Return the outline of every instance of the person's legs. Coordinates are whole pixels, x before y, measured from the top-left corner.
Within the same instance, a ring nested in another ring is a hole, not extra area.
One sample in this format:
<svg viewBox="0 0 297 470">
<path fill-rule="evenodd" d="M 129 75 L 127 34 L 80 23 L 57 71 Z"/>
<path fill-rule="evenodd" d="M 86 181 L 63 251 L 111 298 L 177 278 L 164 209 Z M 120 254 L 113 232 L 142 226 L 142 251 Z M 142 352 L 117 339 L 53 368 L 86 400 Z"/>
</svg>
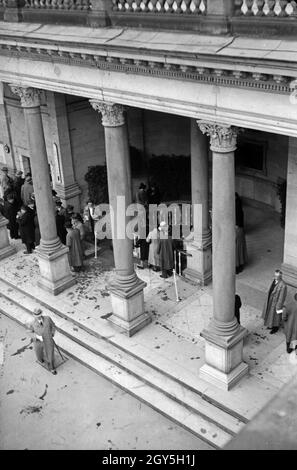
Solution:
<svg viewBox="0 0 297 470">
<path fill-rule="evenodd" d="M 161 273 L 160 277 L 165 278 L 167 278 L 168 277 L 167 272 L 167 270 L 163 269 L 162 270 L 162 275 Z"/>
<path fill-rule="evenodd" d="M 270 332 L 270 334 L 274 334 L 277 333 L 279 328 L 277 327 L 273 327 Z"/>
<path fill-rule="evenodd" d="M 287 341 L 286 346 L 287 353 L 291 353 L 293 350 L 294 349 L 290 348 L 290 342 L 288 343 Z"/>
<path fill-rule="evenodd" d="M 34 343 L 34 348 L 37 360 L 42 363 L 44 362 L 44 355 L 43 342 L 39 341 L 40 340 L 35 340 Z"/>
</svg>

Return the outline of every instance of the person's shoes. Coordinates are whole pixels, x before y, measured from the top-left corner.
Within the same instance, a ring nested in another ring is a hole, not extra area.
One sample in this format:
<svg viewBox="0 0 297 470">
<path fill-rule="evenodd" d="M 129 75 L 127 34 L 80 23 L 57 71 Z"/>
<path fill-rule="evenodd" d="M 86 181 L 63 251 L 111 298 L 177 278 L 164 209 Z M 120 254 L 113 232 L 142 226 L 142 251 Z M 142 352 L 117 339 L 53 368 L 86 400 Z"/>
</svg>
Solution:
<svg viewBox="0 0 297 470">
<path fill-rule="evenodd" d="M 160 277 L 161 278 L 167 278 L 169 276 L 161 274 Z"/>
<path fill-rule="evenodd" d="M 168 272 L 168 276 L 166 277 L 170 277 L 173 276 L 173 272 Z"/>
<path fill-rule="evenodd" d="M 278 332 L 278 327 L 273 327 L 270 332 L 270 334 L 274 334 Z"/>
<path fill-rule="evenodd" d="M 144 266 L 137 264 L 137 268 L 142 269 L 144 269 Z"/>
<path fill-rule="evenodd" d="M 24 251 L 23 254 L 28 255 L 31 253 L 27 251 Z"/>
<path fill-rule="evenodd" d="M 57 375 L 57 371 L 54 369 L 52 369 L 51 372 L 53 375 Z"/>
</svg>

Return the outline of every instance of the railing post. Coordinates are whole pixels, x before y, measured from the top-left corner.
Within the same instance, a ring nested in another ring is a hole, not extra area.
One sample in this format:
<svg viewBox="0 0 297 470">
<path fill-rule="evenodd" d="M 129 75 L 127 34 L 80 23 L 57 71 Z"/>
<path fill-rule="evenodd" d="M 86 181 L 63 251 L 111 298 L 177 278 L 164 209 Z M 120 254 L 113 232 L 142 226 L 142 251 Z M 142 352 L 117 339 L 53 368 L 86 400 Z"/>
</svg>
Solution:
<svg viewBox="0 0 297 470">
<path fill-rule="evenodd" d="M 88 25 L 92 27 L 96 27 L 107 26 L 111 25 L 110 17 L 109 14 L 112 10 L 112 0 L 93 0 L 91 1 L 92 5 L 92 8 L 88 16 Z"/>
<path fill-rule="evenodd" d="M 4 12 L 4 18 L 3 16 L 4 21 L 9 22 L 18 22 L 22 21 L 22 9 L 26 1 L 22 0 L 7 0 L 7 1 Z"/>
</svg>

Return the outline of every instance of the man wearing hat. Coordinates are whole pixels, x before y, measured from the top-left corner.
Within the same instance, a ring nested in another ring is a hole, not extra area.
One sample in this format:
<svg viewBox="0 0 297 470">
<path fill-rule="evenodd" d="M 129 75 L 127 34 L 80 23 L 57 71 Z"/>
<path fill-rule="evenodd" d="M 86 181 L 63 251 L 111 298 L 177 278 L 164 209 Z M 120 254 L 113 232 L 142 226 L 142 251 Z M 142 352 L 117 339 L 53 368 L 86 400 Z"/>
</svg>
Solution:
<svg viewBox="0 0 297 470">
<path fill-rule="evenodd" d="M 26 174 L 25 181 L 21 188 L 21 198 L 24 205 L 27 206 L 29 202 L 32 198 L 32 194 L 34 193 L 33 183 L 32 179 L 31 174 Z"/>
<path fill-rule="evenodd" d="M 33 313 L 34 319 L 28 328 L 34 333 L 34 347 L 36 355 L 38 361 L 42 363 L 46 363 L 48 369 L 52 374 L 56 375 L 57 373 L 55 369 L 54 362 L 54 348 L 55 346 L 53 338 L 56 328 L 54 323 L 49 316 L 42 315 L 42 311 L 40 308 L 36 308 Z"/>
</svg>

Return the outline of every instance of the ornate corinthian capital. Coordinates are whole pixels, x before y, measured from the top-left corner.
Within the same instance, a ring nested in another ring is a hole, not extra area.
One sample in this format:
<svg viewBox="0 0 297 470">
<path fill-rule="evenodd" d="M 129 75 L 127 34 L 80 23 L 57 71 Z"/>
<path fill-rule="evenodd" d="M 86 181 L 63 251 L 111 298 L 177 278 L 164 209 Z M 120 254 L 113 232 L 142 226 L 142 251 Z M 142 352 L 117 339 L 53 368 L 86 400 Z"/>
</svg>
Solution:
<svg viewBox="0 0 297 470">
<path fill-rule="evenodd" d="M 210 146 L 211 150 L 220 153 L 226 153 L 230 152 L 235 151 L 236 147 L 237 136 L 239 129 L 233 126 L 228 126 L 210 122 L 206 122 L 197 120 L 197 123 L 202 133 L 207 134 L 210 138 Z"/>
<path fill-rule="evenodd" d="M 116 127 L 121 126 L 125 123 L 125 119 L 123 113 L 124 109 L 122 105 L 95 100 L 90 100 L 90 104 L 94 109 L 102 114 L 102 122 L 103 126 L 110 127 Z"/>
<path fill-rule="evenodd" d="M 16 86 L 11 84 L 10 87 L 13 93 L 19 96 L 21 100 L 21 103 L 23 107 L 35 107 L 40 106 L 40 98 L 41 90 L 30 87 L 26 87 Z"/>
</svg>

